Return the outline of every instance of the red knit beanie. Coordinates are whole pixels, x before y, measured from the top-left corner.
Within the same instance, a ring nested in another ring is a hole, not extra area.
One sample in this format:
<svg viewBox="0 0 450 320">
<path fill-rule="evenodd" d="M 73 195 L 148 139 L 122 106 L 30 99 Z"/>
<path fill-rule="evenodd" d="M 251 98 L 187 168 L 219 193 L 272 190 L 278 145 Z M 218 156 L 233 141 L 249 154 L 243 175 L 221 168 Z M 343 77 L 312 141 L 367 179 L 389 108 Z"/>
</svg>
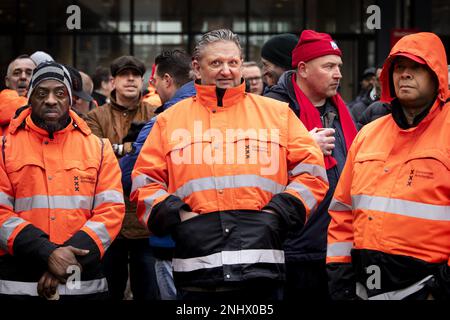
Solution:
<svg viewBox="0 0 450 320">
<path fill-rule="evenodd" d="M 342 53 L 338 47 L 329 34 L 323 33 L 319 33 L 315 31 L 311 30 L 304 30 L 301 34 L 299 41 L 296 46 L 292 52 L 292 67 L 297 68 L 298 63 L 302 61 L 306 62 L 311 60 L 315 58 L 327 55 L 335 55 L 342 56 Z"/>
</svg>

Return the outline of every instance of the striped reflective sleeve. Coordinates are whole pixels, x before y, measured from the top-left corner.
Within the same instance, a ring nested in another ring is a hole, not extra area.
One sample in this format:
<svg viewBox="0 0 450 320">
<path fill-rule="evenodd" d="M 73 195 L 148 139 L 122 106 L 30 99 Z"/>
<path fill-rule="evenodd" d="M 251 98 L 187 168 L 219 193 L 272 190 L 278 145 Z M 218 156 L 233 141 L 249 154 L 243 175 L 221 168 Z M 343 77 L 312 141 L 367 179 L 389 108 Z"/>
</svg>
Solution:
<svg viewBox="0 0 450 320">
<path fill-rule="evenodd" d="M 8 251 L 8 241 L 15 229 L 19 226 L 24 223 L 28 222 L 23 219 L 19 217 L 13 216 L 9 218 L 0 226 L 0 248 L 6 251 Z"/>
<path fill-rule="evenodd" d="M 57 290 L 58 288 L 58 292 L 61 296 L 68 295 L 86 295 L 100 293 L 108 291 L 108 287 L 106 278 L 99 279 L 90 280 L 82 281 L 78 281 L 75 283 L 69 281 L 65 284 L 59 284 Z M 37 288 L 38 282 L 27 282 L 4 280 L 0 280 L 0 294 L 7 295 L 15 295 L 34 296 L 38 296 Z"/>
<path fill-rule="evenodd" d="M 437 205 L 420 202 L 376 196 L 360 195 L 352 196 L 353 207 L 356 209 L 378 211 L 393 214 L 414 218 L 436 221 L 450 221 L 450 206 L 446 205 Z"/>
<path fill-rule="evenodd" d="M 324 181 L 328 182 L 328 179 L 325 168 L 319 165 L 310 164 L 306 163 L 299 163 L 298 165 L 288 172 L 289 176 L 291 177 L 296 176 L 302 174 L 308 174 L 312 176 L 319 177 Z"/>
<path fill-rule="evenodd" d="M 15 203 L 15 212 L 19 212 L 28 211 L 35 209 L 83 209 L 90 210 L 92 207 L 92 203 L 93 197 L 89 196 L 85 196 L 61 195 L 52 196 L 46 195 L 34 195 L 36 196 L 21 198 L 16 198 Z"/>
<path fill-rule="evenodd" d="M 315 210 L 318 203 L 310 189 L 308 188 L 304 185 L 300 183 L 296 182 L 291 182 L 291 183 L 287 185 L 286 190 L 292 190 L 296 192 L 303 200 L 303 202 L 308 206 L 306 207 L 310 210 L 310 214 L 312 214 Z"/>
<path fill-rule="evenodd" d="M 97 236 L 101 243 L 105 251 L 107 250 L 111 243 L 111 238 L 106 227 L 104 223 L 96 221 L 87 221 L 83 227 L 83 228 L 87 228 L 90 230 Z"/>
<path fill-rule="evenodd" d="M 205 256 L 183 259 L 175 258 L 172 260 L 173 270 L 176 272 L 189 272 L 197 270 L 214 268 L 223 266 L 224 265 L 245 265 L 259 263 L 282 264 L 285 262 L 284 251 L 280 250 L 266 249 L 246 249 L 248 250 L 224 251 Z"/>
<path fill-rule="evenodd" d="M 234 188 L 258 188 L 274 195 L 285 190 L 285 186 L 267 178 L 262 177 L 258 175 L 231 175 L 225 176 L 214 177 L 216 176 L 195 179 L 188 181 L 176 190 L 173 194 L 182 199 L 186 198 L 194 193 L 208 190 Z"/>
<path fill-rule="evenodd" d="M 333 243 L 329 243 L 327 246 L 327 257 L 350 257 L 351 255 L 351 250 L 353 247 L 353 243 L 351 242 L 337 242 Z"/>
<path fill-rule="evenodd" d="M 340 201 L 335 198 L 333 198 L 331 202 L 329 207 L 329 211 L 340 211 L 338 212 L 347 211 L 352 211 L 352 206 Z"/>
<path fill-rule="evenodd" d="M 0 192 L 0 205 L 2 205 L 9 208 L 13 209 L 14 207 L 14 198 L 3 192 Z"/>
<path fill-rule="evenodd" d="M 137 189 L 145 186 L 151 183 L 156 183 L 160 185 L 164 188 L 167 189 L 167 186 L 165 182 L 162 182 L 153 178 L 149 176 L 144 174 L 141 174 L 132 179 L 132 184 L 131 193 L 132 193 Z"/>
<path fill-rule="evenodd" d="M 150 214 L 154 204 L 155 200 L 161 197 L 169 194 L 168 192 L 162 189 L 160 189 L 150 196 L 144 199 L 145 208 L 145 212 L 143 216 L 141 221 L 146 225 L 147 225 Z"/>
<path fill-rule="evenodd" d="M 105 203 L 124 203 L 124 200 L 123 193 L 116 190 L 107 190 L 102 192 L 95 195 L 94 200 L 94 209 L 95 209 L 99 206 Z"/>
</svg>

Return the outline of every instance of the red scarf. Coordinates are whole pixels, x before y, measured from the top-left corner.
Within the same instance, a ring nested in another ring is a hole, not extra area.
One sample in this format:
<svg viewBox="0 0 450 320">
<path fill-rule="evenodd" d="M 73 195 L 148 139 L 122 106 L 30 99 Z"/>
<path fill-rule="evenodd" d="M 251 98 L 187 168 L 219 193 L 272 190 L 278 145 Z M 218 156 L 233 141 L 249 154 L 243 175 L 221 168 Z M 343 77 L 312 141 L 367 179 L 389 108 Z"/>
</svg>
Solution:
<svg viewBox="0 0 450 320">
<path fill-rule="evenodd" d="M 301 111 L 299 111 L 300 115 L 300 119 L 307 129 L 311 130 L 315 128 L 322 128 L 323 126 L 321 121 L 320 114 L 316 107 L 309 100 L 296 83 L 296 74 L 293 74 L 292 81 L 298 104 L 300 107 Z M 346 146 L 347 152 L 350 147 L 357 133 L 356 127 L 344 102 L 338 93 L 330 99 L 332 104 L 337 108 Z M 326 168 L 328 170 L 336 165 L 336 160 L 331 155 L 324 157 Z"/>
</svg>

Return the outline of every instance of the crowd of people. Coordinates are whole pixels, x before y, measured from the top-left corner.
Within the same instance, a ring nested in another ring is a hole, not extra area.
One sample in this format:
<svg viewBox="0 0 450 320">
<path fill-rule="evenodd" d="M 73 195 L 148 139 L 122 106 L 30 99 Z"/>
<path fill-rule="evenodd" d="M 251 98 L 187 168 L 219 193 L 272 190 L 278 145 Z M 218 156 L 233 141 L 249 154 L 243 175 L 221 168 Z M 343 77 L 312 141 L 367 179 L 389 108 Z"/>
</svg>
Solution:
<svg viewBox="0 0 450 320">
<path fill-rule="evenodd" d="M 8 66 L 4 90 L 0 92 L 0 133 L 2 137 L 0 163 L 0 300 L 180 300 L 221 302 L 248 299 L 263 301 L 286 300 L 450 300 L 450 69 L 443 43 L 434 33 L 420 32 L 399 39 L 382 65 L 364 70 L 359 95 L 347 104 L 339 93 L 344 53 L 330 35 L 305 29 L 298 38 L 292 34 L 275 35 L 262 46 L 260 61 L 245 61 L 238 36 L 229 29 L 218 29 L 202 34 L 191 55 L 179 49 L 162 51 L 152 62 L 150 81 L 144 84 L 144 75 L 149 67 L 136 56 L 122 56 L 91 74 L 57 62 L 43 51 L 17 57 Z"/>
</svg>

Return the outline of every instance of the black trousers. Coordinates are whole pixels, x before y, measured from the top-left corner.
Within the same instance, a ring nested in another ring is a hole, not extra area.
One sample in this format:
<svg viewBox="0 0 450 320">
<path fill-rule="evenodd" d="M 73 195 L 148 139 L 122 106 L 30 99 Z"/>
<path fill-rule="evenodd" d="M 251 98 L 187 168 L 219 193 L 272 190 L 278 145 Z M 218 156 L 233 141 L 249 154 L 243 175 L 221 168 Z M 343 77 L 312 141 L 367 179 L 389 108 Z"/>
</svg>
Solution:
<svg viewBox="0 0 450 320">
<path fill-rule="evenodd" d="M 130 285 L 134 300 L 159 300 L 159 290 L 156 280 L 155 267 L 154 269 L 155 261 L 149 242 L 148 238 L 140 239 L 136 239 L 116 238 L 106 252 L 103 259 L 103 270 L 108 282 L 109 293 L 112 300 L 123 300 L 129 273 L 130 273 Z"/>
</svg>

